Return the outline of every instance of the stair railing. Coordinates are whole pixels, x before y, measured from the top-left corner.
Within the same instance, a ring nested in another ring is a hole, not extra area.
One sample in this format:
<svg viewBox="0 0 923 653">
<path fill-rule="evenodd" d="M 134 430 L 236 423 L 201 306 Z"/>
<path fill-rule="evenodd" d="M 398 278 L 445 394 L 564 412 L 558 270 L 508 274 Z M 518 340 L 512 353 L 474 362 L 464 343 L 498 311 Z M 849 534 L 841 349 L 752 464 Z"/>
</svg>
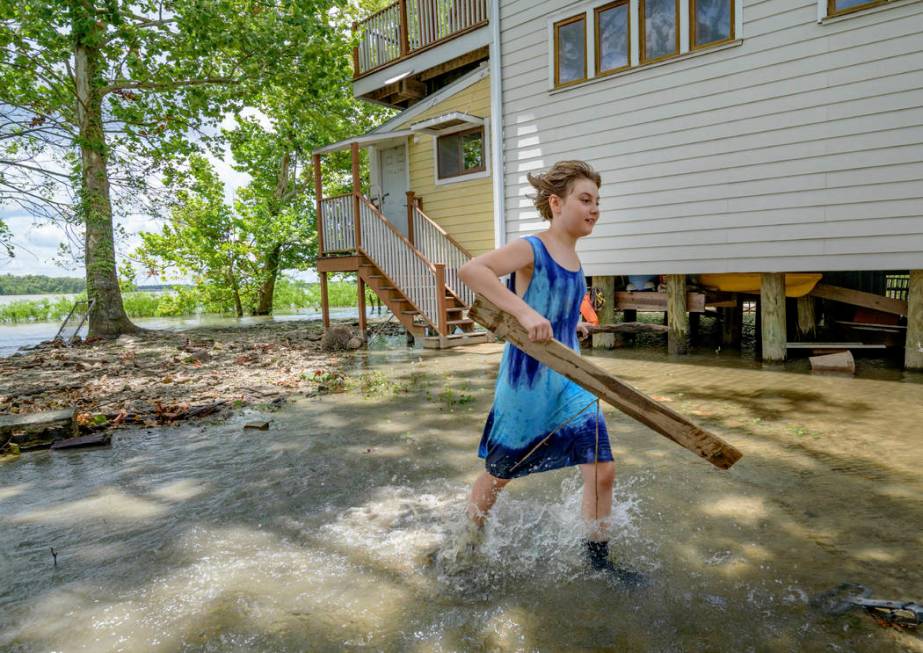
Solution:
<svg viewBox="0 0 923 653">
<path fill-rule="evenodd" d="M 353 193 L 322 199 L 321 204 L 323 232 L 324 253 L 346 252 L 355 250 L 355 229 L 353 211 Z"/>
<path fill-rule="evenodd" d="M 360 251 L 368 257 L 408 300 L 424 319 L 442 335 L 448 335 L 447 316 L 445 300 L 446 268 L 444 264 L 433 264 L 416 249 L 366 197 L 359 196 L 359 220 L 362 237 Z"/>
<path fill-rule="evenodd" d="M 471 253 L 449 235 L 445 230 L 421 211 L 418 205 L 414 204 L 412 217 L 413 221 L 413 244 L 428 260 L 445 264 L 446 285 L 466 307 L 470 307 L 474 302 L 475 294 L 467 285 L 462 282 L 458 275 L 458 269 L 472 258 Z"/>
</svg>

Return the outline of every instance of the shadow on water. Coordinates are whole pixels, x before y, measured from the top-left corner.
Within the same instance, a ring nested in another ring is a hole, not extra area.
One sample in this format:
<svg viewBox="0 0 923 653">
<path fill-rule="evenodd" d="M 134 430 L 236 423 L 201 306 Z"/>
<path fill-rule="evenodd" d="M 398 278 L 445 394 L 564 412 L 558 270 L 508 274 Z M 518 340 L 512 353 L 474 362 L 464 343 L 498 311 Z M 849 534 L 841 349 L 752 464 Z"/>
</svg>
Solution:
<svg viewBox="0 0 923 653">
<path fill-rule="evenodd" d="M 613 410 L 606 409 L 619 471 L 612 545 L 621 561 L 649 574 L 650 588 L 630 593 L 584 571 L 580 560 L 579 481 L 573 469 L 545 473 L 513 483 L 497 504 L 476 570 L 458 577 L 439 577 L 426 558 L 459 528 L 468 486 L 481 468 L 474 454 L 492 394 L 499 348 L 485 345 L 464 352 L 372 351 L 356 357 L 354 373 L 369 380 L 349 393 L 297 400 L 276 413 L 246 412 L 225 423 L 118 432 L 112 449 L 70 454 L 44 452 L 0 468 L 0 648 L 19 650 L 552 650 L 687 651 L 922 650 L 918 636 L 878 628 L 861 613 L 833 618 L 810 607 L 808 598 L 846 581 L 863 583 L 885 598 L 923 599 L 923 577 L 916 560 L 923 541 L 923 482 L 911 470 L 919 469 L 918 414 L 895 421 L 898 405 L 906 411 L 920 387 L 907 384 L 762 372 L 747 365 L 710 368 L 659 358 L 598 357 L 597 362 L 726 437 L 746 453 L 735 467 L 723 473 Z M 273 420 L 269 432 L 242 431 L 242 424 L 257 417 Z M 58 551 L 58 567 L 53 567 L 49 546 Z M 870 434 L 867 422 L 887 425 Z"/>
</svg>

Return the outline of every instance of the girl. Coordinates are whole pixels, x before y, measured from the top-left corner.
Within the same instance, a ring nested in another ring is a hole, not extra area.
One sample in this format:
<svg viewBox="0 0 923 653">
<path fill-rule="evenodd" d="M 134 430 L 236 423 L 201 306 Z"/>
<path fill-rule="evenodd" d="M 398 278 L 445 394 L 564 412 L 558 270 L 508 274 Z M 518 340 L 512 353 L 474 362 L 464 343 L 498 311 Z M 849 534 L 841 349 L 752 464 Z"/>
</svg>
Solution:
<svg viewBox="0 0 923 653">
<path fill-rule="evenodd" d="M 479 532 L 498 495 L 511 479 L 542 471 L 579 465 L 584 482 L 582 513 L 589 526 L 585 548 L 587 560 L 594 570 L 609 572 L 628 584 L 637 580 L 637 575 L 617 567 L 609 561 L 607 534 L 615 472 L 606 426 L 594 395 L 507 343 L 502 357 L 492 409 L 488 415 L 478 454 L 485 459 L 486 469 L 472 486 L 467 515 Z M 461 268 L 458 275 L 469 287 L 518 319 L 532 341 L 541 342 L 554 338 L 579 351 L 578 335 L 587 336 L 586 325 L 579 321 L 581 301 L 586 291 L 585 277 L 574 246 L 579 238 L 589 235 L 598 220 L 600 176 L 586 163 L 579 161 L 559 161 L 545 174 L 527 176 L 537 193 L 533 200 L 542 217 L 550 222 L 548 229 L 475 258 Z M 510 274 L 508 288 L 498 278 Z"/>
</svg>

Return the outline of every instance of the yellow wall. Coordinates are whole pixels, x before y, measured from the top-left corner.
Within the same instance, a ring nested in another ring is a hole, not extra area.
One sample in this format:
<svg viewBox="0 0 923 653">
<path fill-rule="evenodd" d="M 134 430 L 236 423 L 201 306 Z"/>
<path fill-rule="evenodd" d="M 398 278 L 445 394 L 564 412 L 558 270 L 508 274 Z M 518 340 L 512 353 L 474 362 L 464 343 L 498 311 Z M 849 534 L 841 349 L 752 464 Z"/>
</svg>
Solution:
<svg viewBox="0 0 923 653">
<path fill-rule="evenodd" d="M 410 189 L 423 199 L 423 212 L 436 222 L 474 255 L 494 249 L 494 237 L 491 176 L 441 185 L 435 185 L 434 136 L 420 135 L 409 139 Z M 488 119 L 490 110 L 490 87 L 489 76 L 484 78 L 397 128 L 407 128 L 410 124 L 441 115 L 451 111 L 460 111 Z M 491 151 L 490 142 L 485 142 L 485 148 L 488 158 Z M 490 161 L 489 172 L 494 173 L 493 161 Z M 494 137 L 488 132 L 488 138 Z"/>
</svg>

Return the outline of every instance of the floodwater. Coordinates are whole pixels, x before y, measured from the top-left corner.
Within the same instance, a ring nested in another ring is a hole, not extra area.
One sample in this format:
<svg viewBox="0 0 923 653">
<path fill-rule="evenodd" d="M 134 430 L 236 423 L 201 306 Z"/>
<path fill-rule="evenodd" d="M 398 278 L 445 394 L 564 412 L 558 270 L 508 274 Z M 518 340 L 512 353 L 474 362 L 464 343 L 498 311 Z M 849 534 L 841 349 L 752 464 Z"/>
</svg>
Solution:
<svg viewBox="0 0 923 653">
<path fill-rule="evenodd" d="M 467 487 L 482 467 L 474 456 L 490 399 L 500 346 L 483 345 L 441 354 L 400 349 L 369 352 L 358 359 L 359 390 L 296 400 L 277 412 L 248 411 L 226 422 L 117 432 L 111 449 L 34 453 L 0 466 L 0 649 L 16 651 L 577 651 L 923 651 L 920 634 L 879 626 L 864 612 L 830 615 L 811 600 L 845 582 L 865 585 L 876 598 L 923 602 L 923 446 L 923 378 L 912 374 L 890 379 L 826 377 L 758 366 L 724 354 L 672 359 L 658 352 L 624 351 L 593 357 L 603 366 L 726 438 L 745 454 L 731 470 L 721 471 L 606 406 L 618 468 L 612 549 L 621 564 L 646 572 L 650 586 L 629 591 L 586 571 L 580 561 L 579 478 L 574 469 L 550 472 L 515 481 L 497 502 L 476 569 L 449 577 L 430 564 L 433 549 L 450 549 L 462 522 Z M 272 420 L 266 432 L 241 429 L 252 419 Z"/>
<path fill-rule="evenodd" d="M 150 329 L 178 331 L 198 327 L 223 327 L 237 325 L 245 326 L 265 321 L 314 320 L 321 319 L 321 311 L 305 310 L 296 313 L 267 316 L 256 316 L 236 317 L 205 314 L 181 317 L 132 318 L 133 322 L 139 326 Z M 10 356 L 23 347 L 29 347 L 54 338 L 61 325 L 61 321 L 43 321 L 41 322 L 29 322 L 12 325 L 0 325 L 0 357 Z M 345 319 L 358 317 L 358 308 L 335 308 L 330 310 L 331 319 Z M 367 310 L 369 317 L 373 316 L 373 310 L 370 306 Z M 80 334 L 86 336 L 85 325 Z"/>
</svg>

